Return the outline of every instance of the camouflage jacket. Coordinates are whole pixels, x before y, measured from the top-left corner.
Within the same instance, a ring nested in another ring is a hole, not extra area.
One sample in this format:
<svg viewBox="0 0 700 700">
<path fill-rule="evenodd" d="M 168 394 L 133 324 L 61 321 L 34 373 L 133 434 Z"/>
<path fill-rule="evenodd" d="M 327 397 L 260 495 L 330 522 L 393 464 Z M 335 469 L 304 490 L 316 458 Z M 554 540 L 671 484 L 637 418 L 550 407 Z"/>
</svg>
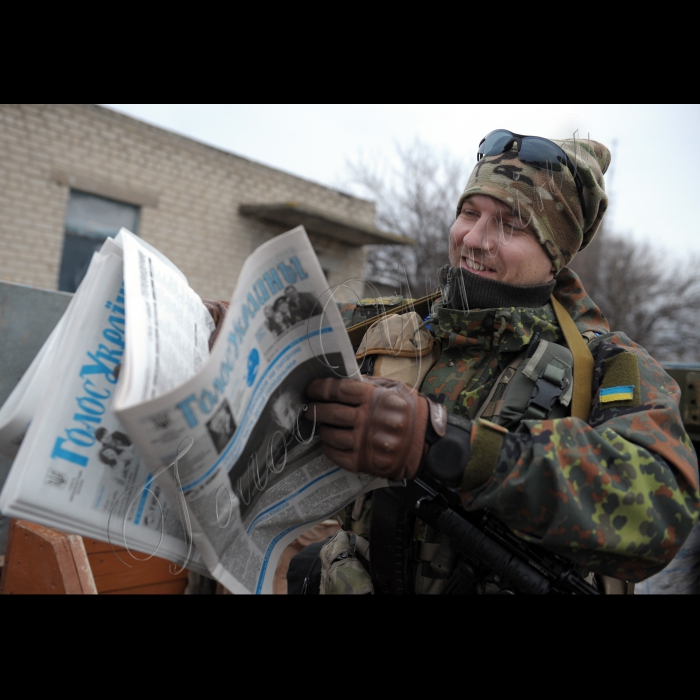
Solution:
<svg viewBox="0 0 700 700">
<path fill-rule="evenodd" d="M 478 419 L 472 430 L 472 454 L 463 483 L 463 506 L 470 510 L 490 509 L 523 539 L 538 543 L 575 561 L 581 568 L 630 581 L 640 581 L 663 568 L 671 560 L 697 521 L 700 510 L 697 457 L 683 426 L 679 410 L 680 390 L 676 383 L 644 349 L 619 332 L 611 332 L 605 318 L 585 292 L 577 276 L 565 267 L 558 275 L 554 296 L 564 305 L 581 332 L 593 331 L 599 334 L 589 343 L 595 362 L 591 410 L 588 424 L 577 418 L 523 421 L 525 432 L 512 432 Z M 501 373 L 516 356 L 526 350 L 536 331 L 543 340 L 564 343 L 551 303 L 536 309 L 517 308 L 458 311 L 436 306 L 437 321 L 431 331 L 442 343 L 442 354 L 421 385 L 422 392 L 444 404 L 449 412 L 473 420 Z M 620 365 L 635 377 L 633 398 L 601 402 L 600 389 L 614 385 Z M 475 456 L 487 452 L 492 455 L 487 469 L 474 467 Z"/>
</svg>

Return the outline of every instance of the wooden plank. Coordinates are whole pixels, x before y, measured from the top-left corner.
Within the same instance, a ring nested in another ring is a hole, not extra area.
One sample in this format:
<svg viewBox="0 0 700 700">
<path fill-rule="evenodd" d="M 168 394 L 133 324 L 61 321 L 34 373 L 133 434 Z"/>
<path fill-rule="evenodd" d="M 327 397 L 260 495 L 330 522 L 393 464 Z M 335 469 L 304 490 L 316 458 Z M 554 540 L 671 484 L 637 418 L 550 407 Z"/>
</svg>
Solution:
<svg viewBox="0 0 700 700">
<path fill-rule="evenodd" d="M 97 594 L 97 591 L 87 553 L 81 536 L 73 534 L 66 535 L 70 547 L 73 560 L 75 566 L 81 589 L 81 593 L 86 594 Z"/>
<path fill-rule="evenodd" d="M 100 594 L 129 593 L 138 592 L 168 594 L 182 594 L 187 582 L 187 570 L 175 576 L 169 573 L 170 562 L 158 557 L 154 557 L 145 561 L 134 560 L 125 548 L 116 546 L 113 550 L 109 542 L 85 538 L 85 545 L 97 589 Z M 134 555 L 140 559 L 147 555 L 135 551 Z M 129 563 L 130 567 L 118 560 Z"/>
<path fill-rule="evenodd" d="M 84 545 L 88 554 L 103 552 L 113 553 L 112 545 L 110 543 L 90 538 L 84 538 Z M 126 551 L 123 547 L 119 546 L 115 540 L 114 545 L 114 549 L 118 552 Z"/>
<path fill-rule="evenodd" d="M 187 569 L 174 576 L 169 570 L 171 562 L 158 558 L 153 558 L 146 561 L 133 560 L 125 551 L 119 554 L 122 560 L 128 563 L 130 567 L 118 559 L 113 552 L 88 555 L 98 593 L 113 591 L 158 583 L 169 583 L 175 580 L 187 579 Z"/>
<path fill-rule="evenodd" d="M 75 535 L 71 536 L 32 522 L 21 520 L 11 520 L 5 566 L 3 570 L 0 591 L 5 594 L 67 594 L 96 593 L 97 591 L 91 578 L 82 539 Z"/>
<path fill-rule="evenodd" d="M 167 572 L 171 566 L 176 570 L 180 568 L 179 565 L 158 557 L 153 557 L 144 561 L 146 555 L 134 552 L 138 559 L 133 559 L 127 551 L 117 552 L 118 553 L 108 552 L 87 554 L 94 577 L 121 573 L 129 571 L 153 572 L 157 571 L 166 572 L 166 577 L 172 575 Z"/>
<path fill-rule="evenodd" d="M 12 521 L 0 592 L 11 593 L 109 593 L 182 594 L 187 583 L 187 569 L 174 577 L 169 571 L 170 562 L 160 558 L 152 558 L 145 561 L 133 560 L 124 548 L 115 548 L 121 559 L 129 563 L 131 568 L 119 561 L 109 543 L 67 534 L 25 521 Z M 139 558 L 147 555 L 135 553 Z"/>
<path fill-rule="evenodd" d="M 129 595 L 183 595 L 187 582 L 187 576 L 183 578 L 176 578 L 173 581 L 157 583 L 151 585 L 108 591 L 104 591 L 104 595 L 116 595 L 120 594 Z"/>
<path fill-rule="evenodd" d="M 95 578 L 95 584 L 99 594 L 126 592 L 130 588 L 159 584 L 167 584 L 175 582 L 181 582 L 183 591 L 187 581 L 187 577 L 186 573 L 176 576 L 172 576 L 166 572 L 167 580 L 162 572 L 152 573 L 145 575 L 141 572 L 134 572 L 129 574 L 108 575 Z"/>
</svg>

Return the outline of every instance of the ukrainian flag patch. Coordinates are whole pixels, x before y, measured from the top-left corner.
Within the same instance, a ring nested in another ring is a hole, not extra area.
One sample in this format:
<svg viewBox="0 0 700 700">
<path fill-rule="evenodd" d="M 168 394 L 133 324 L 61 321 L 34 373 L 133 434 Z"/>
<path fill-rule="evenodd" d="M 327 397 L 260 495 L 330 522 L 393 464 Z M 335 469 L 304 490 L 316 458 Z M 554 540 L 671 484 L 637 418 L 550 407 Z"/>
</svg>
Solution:
<svg viewBox="0 0 700 700">
<path fill-rule="evenodd" d="M 635 387 L 632 385 L 627 385 L 625 386 L 618 386 L 600 389 L 600 402 L 603 403 L 628 400 L 632 400 L 634 396 L 634 391 Z"/>
</svg>

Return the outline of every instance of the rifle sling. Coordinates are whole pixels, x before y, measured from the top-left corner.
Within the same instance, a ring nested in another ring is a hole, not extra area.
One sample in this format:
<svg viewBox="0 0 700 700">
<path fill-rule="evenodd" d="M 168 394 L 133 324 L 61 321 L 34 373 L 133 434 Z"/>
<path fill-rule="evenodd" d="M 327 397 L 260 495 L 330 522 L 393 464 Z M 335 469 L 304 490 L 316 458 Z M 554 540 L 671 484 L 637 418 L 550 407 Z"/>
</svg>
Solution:
<svg viewBox="0 0 700 700">
<path fill-rule="evenodd" d="M 394 314 L 402 314 L 412 310 L 418 313 L 421 318 L 425 318 L 430 312 L 432 302 L 439 298 L 440 292 L 425 296 L 417 300 L 408 300 L 382 313 L 367 319 L 346 329 L 351 341 L 353 348 L 357 348 L 360 344 L 369 326 L 378 320 L 386 316 Z"/>
<path fill-rule="evenodd" d="M 589 417 L 591 404 L 594 362 L 593 356 L 587 344 L 568 312 L 556 298 L 552 295 L 551 302 L 564 337 L 573 357 L 573 395 L 571 405 L 571 415 L 587 422 Z"/>
</svg>

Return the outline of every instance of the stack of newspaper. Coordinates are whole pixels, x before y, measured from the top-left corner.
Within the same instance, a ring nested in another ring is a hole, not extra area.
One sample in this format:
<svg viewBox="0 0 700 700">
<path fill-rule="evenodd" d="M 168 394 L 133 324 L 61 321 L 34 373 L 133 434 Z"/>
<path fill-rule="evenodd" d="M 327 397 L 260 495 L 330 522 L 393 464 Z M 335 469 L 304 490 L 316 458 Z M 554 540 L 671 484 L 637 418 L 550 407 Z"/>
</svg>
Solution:
<svg viewBox="0 0 700 700">
<path fill-rule="evenodd" d="M 245 262 L 220 333 L 210 353 L 208 343 L 215 324 L 184 276 L 166 257 L 124 228 L 95 254 L 85 277 L 65 313 L 0 412 L 0 451 L 15 459 L 0 499 L 2 513 L 109 542 L 130 551 L 167 558 L 176 564 L 212 576 L 233 593 L 270 593 L 278 557 L 290 541 L 381 482 L 341 470 L 323 456 L 313 420 L 305 419 L 304 390 L 313 377 L 357 376 L 353 351 L 332 295 L 304 229 L 299 227 L 260 246 Z"/>
</svg>

